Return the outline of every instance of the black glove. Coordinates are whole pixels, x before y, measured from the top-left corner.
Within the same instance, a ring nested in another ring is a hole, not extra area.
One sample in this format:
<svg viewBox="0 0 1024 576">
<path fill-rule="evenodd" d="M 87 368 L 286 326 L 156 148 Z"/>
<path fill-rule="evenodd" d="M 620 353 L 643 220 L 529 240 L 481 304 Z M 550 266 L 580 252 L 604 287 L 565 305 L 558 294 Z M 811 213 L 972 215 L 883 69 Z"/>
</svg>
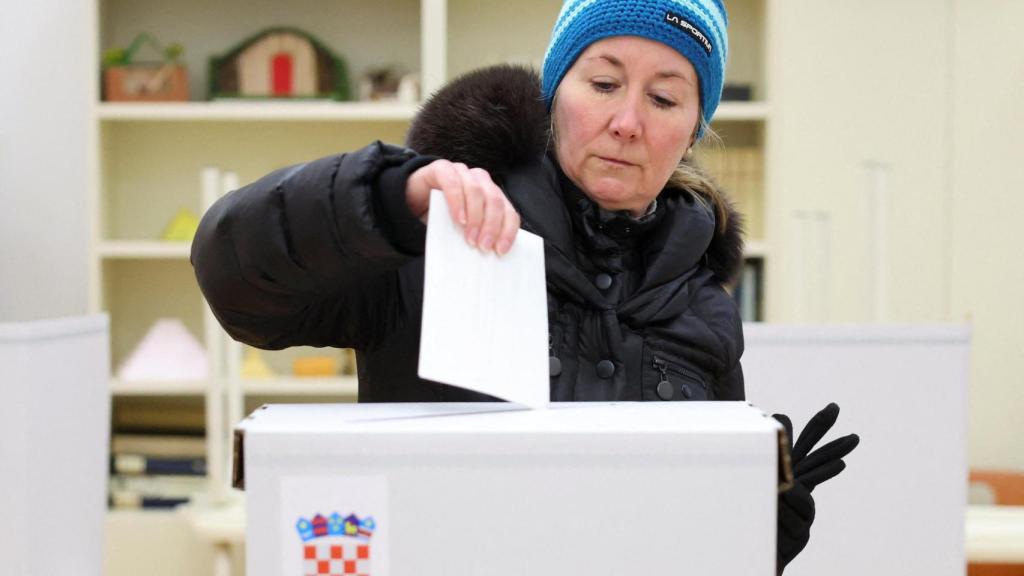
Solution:
<svg viewBox="0 0 1024 576">
<path fill-rule="evenodd" d="M 854 433 L 832 441 L 812 453 L 811 451 L 836 422 L 839 412 L 838 404 L 830 403 L 810 420 L 794 444 L 792 423 L 788 417 L 782 414 L 773 415 L 784 427 L 790 443 L 791 461 L 795 486 L 779 495 L 778 511 L 777 552 L 777 573 L 781 575 L 784 568 L 809 542 L 810 528 L 815 516 L 815 506 L 811 493 L 815 487 L 839 474 L 846 467 L 843 459 L 859 444 L 859 437 Z"/>
</svg>

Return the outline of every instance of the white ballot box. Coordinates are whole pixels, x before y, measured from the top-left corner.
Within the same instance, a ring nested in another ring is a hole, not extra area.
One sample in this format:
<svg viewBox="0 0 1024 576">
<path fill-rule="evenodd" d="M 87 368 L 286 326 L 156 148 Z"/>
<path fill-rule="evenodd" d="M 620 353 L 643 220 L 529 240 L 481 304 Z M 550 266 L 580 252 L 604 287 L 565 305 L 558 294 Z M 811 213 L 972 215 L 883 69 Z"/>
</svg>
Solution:
<svg viewBox="0 0 1024 576">
<path fill-rule="evenodd" d="M 235 484 L 247 492 L 247 572 L 248 576 L 345 574 L 375 576 L 699 574 L 703 576 L 769 576 L 775 574 L 777 491 L 790 475 L 777 422 L 743 401 L 675 403 L 557 403 L 543 410 L 522 410 L 508 404 L 403 404 L 267 405 L 255 411 L 237 427 L 235 443 Z"/>
</svg>

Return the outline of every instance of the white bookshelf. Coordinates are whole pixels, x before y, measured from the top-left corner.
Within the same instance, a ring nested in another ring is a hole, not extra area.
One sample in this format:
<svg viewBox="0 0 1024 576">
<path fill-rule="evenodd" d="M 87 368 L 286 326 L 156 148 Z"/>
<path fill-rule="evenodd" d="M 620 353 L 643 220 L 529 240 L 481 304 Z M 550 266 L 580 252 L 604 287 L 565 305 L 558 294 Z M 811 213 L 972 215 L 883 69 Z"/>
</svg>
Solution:
<svg viewBox="0 0 1024 576">
<path fill-rule="evenodd" d="M 209 102 L 166 103 L 99 103 L 97 114 L 103 122 L 151 121 L 156 122 L 209 122 L 232 121 L 257 122 L 409 122 L 420 106 L 416 103 L 382 102 L 346 102 L 314 101 L 280 102 L 219 101 Z"/>
<path fill-rule="evenodd" d="M 745 244 L 744 251 L 744 257 L 749 258 L 769 258 L 770 250 L 768 243 L 763 241 L 753 240 L 755 241 L 749 241 Z"/>
<path fill-rule="evenodd" d="M 337 377 L 282 377 L 270 379 L 242 379 L 241 387 L 246 396 L 336 396 L 344 398 L 355 399 L 358 393 L 358 379 L 354 376 L 341 376 Z"/>
<path fill-rule="evenodd" d="M 202 396 L 211 384 L 208 380 L 160 380 L 130 381 L 114 378 L 110 382 L 110 393 L 114 396 Z"/>
<path fill-rule="evenodd" d="M 769 107 L 767 103 L 754 101 L 746 102 L 725 101 L 721 102 L 715 113 L 714 122 L 731 122 L 744 121 L 761 122 L 766 121 L 769 117 Z"/>
<path fill-rule="evenodd" d="M 97 250 L 98 257 L 104 259 L 189 259 L 190 247 L 190 242 L 173 242 L 153 240 L 141 240 L 135 241 L 124 240 L 120 241 L 100 241 Z"/>
<path fill-rule="evenodd" d="M 304 121 L 339 122 L 410 122 L 420 107 L 419 103 L 384 102 L 380 103 L 346 102 L 250 102 L 218 101 L 213 102 L 163 103 L 102 103 L 98 105 L 97 116 L 105 122 L 124 122 L 139 121 L 160 122 L 235 121 L 258 122 L 300 122 Z M 768 118 L 768 106 L 762 102 L 722 102 L 716 112 L 715 120 L 719 122 L 738 121 L 762 121 Z"/>
</svg>

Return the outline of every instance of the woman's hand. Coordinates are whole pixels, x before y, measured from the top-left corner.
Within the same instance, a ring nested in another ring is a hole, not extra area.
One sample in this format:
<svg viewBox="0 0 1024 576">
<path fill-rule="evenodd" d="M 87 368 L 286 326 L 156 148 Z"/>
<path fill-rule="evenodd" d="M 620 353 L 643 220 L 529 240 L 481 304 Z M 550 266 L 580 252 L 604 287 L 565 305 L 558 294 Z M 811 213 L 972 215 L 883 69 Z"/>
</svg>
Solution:
<svg viewBox="0 0 1024 576">
<path fill-rule="evenodd" d="M 860 437 L 856 434 L 850 434 L 834 440 L 811 452 L 815 445 L 821 440 L 837 421 L 840 409 L 836 403 L 830 403 L 809 420 L 794 445 L 793 440 L 793 426 L 789 417 L 783 414 L 773 414 L 774 418 L 782 424 L 789 442 L 794 480 L 794 486 L 788 491 L 780 494 L 778 503 L 777 562 L 777 574 L 781 575 L 784 568 L 807 545 L 810 535 L 809 531 L 815 516 L 815 504 L 811 492 L 820 484 L 836 476 L 845 469 L 844 458 L 858 446 Z"/>
<path fill-rule="evenodd" d="M 452 220 L 463 226 L 466 242 L 483 251 L 493 250 L 500 255 L 507 253 L 511 247 L 519 228 L 520 220 L 519 216 L 500 188 L 494 183 L 486 170 L 439 159 L 411 173 L 406 186 L 406 202 L 412 213 L 426 223 L 431 189 L 437 189 L 443 191 Z"/>
</svg>

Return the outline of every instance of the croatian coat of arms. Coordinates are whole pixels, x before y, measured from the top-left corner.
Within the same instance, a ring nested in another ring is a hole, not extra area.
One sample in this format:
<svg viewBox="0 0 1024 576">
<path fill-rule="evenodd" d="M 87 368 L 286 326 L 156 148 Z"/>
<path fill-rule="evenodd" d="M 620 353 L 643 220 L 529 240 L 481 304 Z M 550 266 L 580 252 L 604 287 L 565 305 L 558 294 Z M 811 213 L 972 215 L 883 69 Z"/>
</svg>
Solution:
<svg viewBox="0 0 1024 576">
<path fill-rule="evenodd" d="M 300 518 L 295 526 L 303 543 L 303 576 L 372 576 L 371 539 L 376 526 L 372 517 L 360 518 L 353 514 L 343 518 L 338 512 L 326 517 L 318 513 L 312 519 Z"/>
</svg>

